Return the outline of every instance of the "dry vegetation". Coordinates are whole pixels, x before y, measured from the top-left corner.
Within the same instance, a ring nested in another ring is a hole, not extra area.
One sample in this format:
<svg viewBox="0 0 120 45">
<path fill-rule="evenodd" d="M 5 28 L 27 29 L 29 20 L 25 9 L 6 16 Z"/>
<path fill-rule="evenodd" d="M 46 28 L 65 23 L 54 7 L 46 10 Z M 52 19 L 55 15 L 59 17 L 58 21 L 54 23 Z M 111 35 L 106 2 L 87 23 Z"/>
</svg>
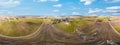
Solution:
<svg viewBox="0 0 120 45">
<path fill-rule="evenodd" d="M 95 20 L 95 18 L 73 18 L 75 19 L 70 19 L 69 22 L 62 22 L 55 24 L 56 27 L 61 30 L 68 32 L 73 32 L 77 29 L 75 28 L 85 28 L 90 26 L 94 24 L 93 20 Z"/>
<path fill-rule="evenodd" d="M 21 19 L 13 20 L 0 23 L 0 34 L 2 34 L 8 36 L 24 36 L 29 34 L 32 33 L 37 30 L 42 22 L 42 19 L 34 18 L 23 18 Z"/>
</svg>

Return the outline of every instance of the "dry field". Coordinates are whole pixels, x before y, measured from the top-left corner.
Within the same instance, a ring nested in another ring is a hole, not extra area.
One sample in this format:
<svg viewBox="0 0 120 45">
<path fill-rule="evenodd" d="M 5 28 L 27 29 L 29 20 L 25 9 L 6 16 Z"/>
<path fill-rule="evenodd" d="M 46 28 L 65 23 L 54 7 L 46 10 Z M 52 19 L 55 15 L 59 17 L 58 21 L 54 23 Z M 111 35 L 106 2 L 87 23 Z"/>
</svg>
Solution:
<svg viewBox="0 0 120 45">
<path fill-rule="evenodd" d="M 40 22 L 40 27 L 36 30 L 30 34 L 25 36 L 17 37 L 13 37 L 0 35 L 0 44 L 3 45 L 120 45 L 120 35 L 116 32 L 119 32 L 115 30 L 114 25 L 116 24 L 113 24 L 114 22 L 108 20 L 108 17 L 97 17 L 99 18 L 91 17 L 81 17 L 79 18 L 74 18 L 70 19 L 72 18 L 66 19 L 46 19 L 48 18 L 43 19 L 42 24 Z M 33 27 L 35 27 L 34 25 Z M 21 33 L 20 31 L 19 33 Z"/>
</svg>

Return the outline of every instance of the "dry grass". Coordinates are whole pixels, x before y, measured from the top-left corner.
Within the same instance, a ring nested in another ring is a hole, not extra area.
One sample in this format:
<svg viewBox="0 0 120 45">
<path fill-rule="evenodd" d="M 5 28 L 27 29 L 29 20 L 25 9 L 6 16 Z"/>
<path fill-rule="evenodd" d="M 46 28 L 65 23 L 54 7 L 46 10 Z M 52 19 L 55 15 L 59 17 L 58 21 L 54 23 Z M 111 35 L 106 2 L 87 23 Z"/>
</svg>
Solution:
<svg viewBox="0 0 120 45">
<path fill-rule="evenodd" d="M 37 30 L 37 27 L 38 29 L 41 23 L 42 23 L 42 19 L 33 18 L 35 19 L 31 18 L 24 18 L 22 19 L 16 20 L 8 21 L 1 23 L 0 28 L 0 34 L 2 34 L 8 36 L 24 36 L 29 34 L 32 33 Z"/>
<path fill-rule="evenodd" d="M 93 25 L 93 22 L 92 22 L 85 18 L 81 19 L 80 18 L 76 18 L 74 19 L 70 19 L 70 22 L 63 22 L 55 24 L 56 27 L 66 32 L 74 32 L 76 28 L 79 28 L 77 27 L 82 28 L 83 28 Z"/>
</svg>

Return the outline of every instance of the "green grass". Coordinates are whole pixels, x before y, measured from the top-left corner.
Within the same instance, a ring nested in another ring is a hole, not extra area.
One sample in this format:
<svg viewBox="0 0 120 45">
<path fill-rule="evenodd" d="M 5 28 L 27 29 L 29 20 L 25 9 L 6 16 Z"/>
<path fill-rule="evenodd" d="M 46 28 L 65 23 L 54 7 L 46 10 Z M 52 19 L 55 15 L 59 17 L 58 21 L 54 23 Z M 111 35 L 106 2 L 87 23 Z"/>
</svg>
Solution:
<svg viewBox="0 0 120 45">
<path fill-rule="evenodd" d="M 29 34 L 32 33 L 37 30 L 42 22 L 42 19 L 34 18 L 21 18 L 23 19 L 13 20 L 0 23 L 0 34 L 4 34 L 3 35 L 16 37 L 17 36 L 24 36 Z"/>
<path fill-rule="evenodd" d="M 120 33 L 120 25 L 116 26 L 113 27 Z"/>
<path fill-rule="evenodd" d="M 79 27 L 79 28 L 83 28 L 93 25 L 93 22 L 88 21 L 88 19 L 84 18 L 80 19 L 82 18 L 73 18 L 75 19 L 70 19 L 70 22 L 67 22 L 70 24 L 66 24 L 66 22 L 63 22 L 55 24 L 56 27 L 66 32 L 70 32 L 70 33 L 75 31 L 75 29 Z"/>
</svg>

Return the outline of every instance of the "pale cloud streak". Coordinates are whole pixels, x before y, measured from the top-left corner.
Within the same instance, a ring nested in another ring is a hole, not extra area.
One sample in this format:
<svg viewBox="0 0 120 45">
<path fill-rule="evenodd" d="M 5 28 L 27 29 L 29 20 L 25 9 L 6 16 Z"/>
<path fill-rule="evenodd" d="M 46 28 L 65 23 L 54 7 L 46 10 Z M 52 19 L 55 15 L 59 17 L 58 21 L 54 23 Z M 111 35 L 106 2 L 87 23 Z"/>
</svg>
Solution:
<svg viewBox="0 0 120 45">
<path fill-rule="evenodd" d="M 84 5 L 88 5 L 92 4 L 95 0 L 80 0 L 80 2 L 84 2 Z"/>
<path fill-rule="evenodd" d="M 79 13 L 77 12 L 72 12 L 72 15 L 79 15 Z"/>
<path fill-rule="evenodd" d="M 120 0 L 104 0 L 105 2 L 110 3 L 120 3 Z"/>
<path fill-rule="evenodd" d="M 105 9 L 112 9 L 110 10 L 120 9 L 120 6 L 111 6 L 113 7 L 108 7 Z"/>
<path fill-rule="evenodd" d="M 106 12 L 115 13 L 120 13 L 120 6 L 111 6 L 113 7 L 108 7 L 106 8 Z"/>
<path fill-rule="evenodd" d="M 56 7 L 61 8 L 62 6 L 62 4 L 55 4 L 57 5 L 53 5 L 53 7 Z"/>
<path fill-rule="evenodd" d="M 103 11 L 103 9 L 97 9 L 99 8 L 93 9 L 90 8 L 88 12 L 89 13 L 97 13 Z"/>
<path fill-rule="evenodd" d="M 53 12 L 59 12 L 59 10 L 53 10 Z"/>
<path fill-rule="evenodd" d="M 8 7 L 6 8 L 10 7 L 14 7 L 19 5 L 20 4 L 20 0 L 0 0 L 0 7 Z"/>
<path fill-rule="evenodd" d="M 35 1 L 38 2 L 58 2 L 60 0 L 33 0 L 35 3 Z"/>
<path fill-rule="evenodd" d="M 88 12 L 88 14 L 98 14 L 96 13 L 103 14 L 109 14 L 113 15 L 111 14 L 116 15 L 114 14 L 120 15 L 120 6 L 110 6 L 112 7 L 107 7 L 103 9 L 98 8 L 92 9 L 90 8 Z"/>
<path fill-rule="evenodd" d="M 12 11 L 4 10 L 0 10 L 0 15 L 12 15 L 14 13 Z"/>
</svg>

